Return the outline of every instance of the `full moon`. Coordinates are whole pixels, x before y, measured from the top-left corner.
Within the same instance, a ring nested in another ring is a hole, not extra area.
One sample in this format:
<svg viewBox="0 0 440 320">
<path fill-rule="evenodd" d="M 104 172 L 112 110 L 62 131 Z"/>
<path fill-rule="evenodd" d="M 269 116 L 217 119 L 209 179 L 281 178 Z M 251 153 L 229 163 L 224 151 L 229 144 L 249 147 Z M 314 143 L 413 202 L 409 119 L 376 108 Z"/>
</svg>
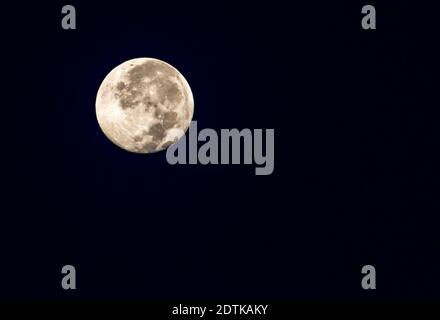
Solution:
<svg viewBox="0 0 440 320">
<path fill-rule="evenodd" d="M 189 85 L 181 73 L 170 65 L 160 60 L 151 58 L 138 58 L 124 62 L 113 69 L 105 78 L 99 88 L 96 99 L 96 114 L 99 125 L 108 139 L 121 148 L 136 153 L 150 153 L 164 150 L 184 135 L 190 124 L 193 115 L 194 105 L 192 93 Z"/>
</svg>

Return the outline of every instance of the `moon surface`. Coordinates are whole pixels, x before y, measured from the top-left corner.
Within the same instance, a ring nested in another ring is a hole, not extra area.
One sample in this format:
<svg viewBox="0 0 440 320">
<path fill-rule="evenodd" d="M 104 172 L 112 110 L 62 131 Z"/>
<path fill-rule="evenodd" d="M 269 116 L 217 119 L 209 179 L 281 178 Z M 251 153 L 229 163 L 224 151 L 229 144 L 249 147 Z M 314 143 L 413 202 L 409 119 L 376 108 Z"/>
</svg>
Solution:
<svg viewBox="0 0 440 320">
<path fill-rule="evenodd" d="M 160 60 L 151 58 L 137 58 L 125 62 L 114 68 L 104 79 L 98 91 L 96 101 L 96 114 L 99 125 L 108 139 L 118 146 L 128 151 L 139 153 L 150 153 L 164 150 L 184 135 L 190 124 L 193 115 L 194 105 L 193 96 L 189 85 L 181 73 L 170 65 Z"/>
</svg>

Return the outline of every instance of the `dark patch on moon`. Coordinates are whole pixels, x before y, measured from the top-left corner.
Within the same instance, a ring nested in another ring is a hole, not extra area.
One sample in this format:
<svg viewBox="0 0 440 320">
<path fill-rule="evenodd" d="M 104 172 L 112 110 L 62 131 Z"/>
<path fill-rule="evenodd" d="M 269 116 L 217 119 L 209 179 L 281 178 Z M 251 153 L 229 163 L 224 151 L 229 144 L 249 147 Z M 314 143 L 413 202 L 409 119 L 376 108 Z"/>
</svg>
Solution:
<svg viewBox="0 0 440 320">
<path fill-rule="evenodd" d="M 123 109 L 126 109 L 132 107 L 132 101 L 131 97 L 127 97 L 125 96 L 120 98 L 120 104 Z"/>
<path fill-rule="evenodd" d="M 163 126 L 165 129 L 169 129 L 173 127 L 176 124 L 177 120 L 177 113 L 175 112 L 166 112 L 163 117 Z"/>
<path fill-rule="evenodd" d="M 153 125 L 149 128 L 148 134 L 152 136 L 154 142 L 159 142 L 159 144 L 166 135 L 164 126 L 160 123 L 157 123 Z"/>
<path fill-rule="evenodd" d="M 128 71 L 128 83 L 121 82 L 117 83 L 115 96 L 120 102 L 122 109 L 134 108 L 141 103 L 147 108 L 157 107 L 157 104 L 148 104 L 149 97 L 144 95 L 148 85 L 147 85 L 142 81 L 147 77 L 151 79 L 150 84 L 157 87 L 157 95 L 159 98 L 160 103 L 164 103 L 167 98 L 170 101 L 171 105 L 176 106 L 185 97 L 179 89 L 178 85 L 169 79 L 170 76 L 175 76 L 174 72 L 164 63 L 156 61 L 148 61 L 135 67 Z"/>
<path fill-rule="evenodd" d="M 119 81 L 116 87 L 118 91 L 119 89 L 119 91 L 123 90 L 126 86 L 124 82 L 120 81 L 120 83 Z"/>
<path fill-rule="evenodd" d="M 155 118 L 160 119 L 164 118 L 163 117 L 163 112 L 160 108 L 156 108 L 154 112 L 154 114 Z"/>
<path fill-rule="evenodd" d="M 176 105 L 180 102 L 183 97 L 176 83 L 167 79 L 163 80 L 165 81 L 161 81 L 161 85 L 158 90 L 158 93 L 162 103 L 166 101 L 164 100 L 167 99 L 173 104 Z"/>
<path fill-rule="evenodd" d="M 171 70 L 169 66 L 162 62 L 151 60 L 143 63 L 134 67 L 128 72 L 128 76 L 131 81 L 136 82 L 140 81 L 146 77 L 152 78 L 157 76 L 159 71 L 163 74 L 159 76 L 169 76 L 173 75 L 173 71 Z"/>
<path fill-rule="evenodd" d="M 143 136 L 139 135 L 135 136 L 133 138 L 134 143 L 135 142 L 141 142 L 143 140 Z"/>
<path fill-rule="evenodd" d="M 158 104 L 153 102 L 149 96 L 145 96 L 142 100 L 142 103 L 144 107 L 144 110 L 148 112 L 157 112 L 158 109 L 159 111 Z"/>
</svg>

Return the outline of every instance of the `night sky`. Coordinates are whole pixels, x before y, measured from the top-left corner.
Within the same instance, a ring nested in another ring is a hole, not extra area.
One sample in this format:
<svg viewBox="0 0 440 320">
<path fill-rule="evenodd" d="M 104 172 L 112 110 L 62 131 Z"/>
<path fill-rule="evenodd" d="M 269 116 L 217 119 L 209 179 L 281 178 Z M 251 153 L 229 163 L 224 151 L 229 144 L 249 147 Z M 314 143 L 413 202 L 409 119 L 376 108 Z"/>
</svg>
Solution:
<svg viewBox="0 0 440 320">
<path fill-rule="evenodd" d="M 436 11 L 412 1 L 387 1 L 388 5 L 363 1 L 324 1 L 240 3 L 215 2 L 105 1 L 41 2 L 2 4 L 3 57 L 3 113 L 2 190 L 0 216 L 0 298 L 14 298 L 259 299 L 309 299 L 440 298 L 440 119 L 438 87 L 438 31 Z M 275 169 L 271 176 L 255 176 L 255 165 L 168 165 L 164 152 L 146 155 L 129 153 L 113 145 L 100 130 L 95 113 L 96 92 L 107 73 L 121 62 L 138 57 L 154 57 L 177 67 L 190 84 L 195 100 L 194 118 L 200 128 L 275 129 Z M 61 268 L 68 263 L 77 268 L 77 291 L 66 291 L 61 288 Z M 377 269 L 377 290 L 364 291 L 361 286 L 361 268 L 370 263 Z M 77 12 L 77 31 L 61 29 L 61 7 L 73 3 Z M 363 30 L 361 8 L 367 4 L 377 5 L 377 30 Z"/>
</svg>

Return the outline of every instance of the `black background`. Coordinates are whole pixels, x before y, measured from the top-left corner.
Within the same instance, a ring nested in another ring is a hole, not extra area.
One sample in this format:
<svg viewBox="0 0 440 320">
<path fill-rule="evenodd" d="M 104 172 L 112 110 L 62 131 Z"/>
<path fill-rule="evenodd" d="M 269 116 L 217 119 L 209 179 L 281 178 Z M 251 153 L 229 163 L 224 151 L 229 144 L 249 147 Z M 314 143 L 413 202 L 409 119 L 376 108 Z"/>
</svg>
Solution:
<svg viewBox="0 0 440 320">
<path fill-rule="evenodd" d="M 389 1 L 385 4 L 349 1 L 262 2 L 258 3 L 125 1 L 111 3 L 76 1 L 77 30 L 62 30 L 61 25 L 63 2 L 2 4 L 3 62 L 4 75 L 3 96 L 3 186 L 0 222 L 0 298 L 282 299 L 313 298 L 440 298 L 439 217 L 440 148 L 437 48 L 438 38 L 435 10 L 414 1 Z M 271 176 L 254 176 L 254 165 L 168 165 L 164 154 L 136 155 L 117 148 L 102 133 L 95 118 L 95 96 L 100 84 L 108 72 L 123 61 L 138 57 L 154 57 L 174 65 L 187 79 L 194 93 L 195 113 L 199 128 L 275 128 L 275 170 Z M 61 267 L 70 263 L 77 268 L 77 291 L 64 291 L 61 287 Z M 366 4 L 377 5 L 377 31 L 361 29 L 361 7 Z M 364 291 L 361 287 L 361 268 L 368 263 L 377 268 L 377 291 Z"/>
</svg>

